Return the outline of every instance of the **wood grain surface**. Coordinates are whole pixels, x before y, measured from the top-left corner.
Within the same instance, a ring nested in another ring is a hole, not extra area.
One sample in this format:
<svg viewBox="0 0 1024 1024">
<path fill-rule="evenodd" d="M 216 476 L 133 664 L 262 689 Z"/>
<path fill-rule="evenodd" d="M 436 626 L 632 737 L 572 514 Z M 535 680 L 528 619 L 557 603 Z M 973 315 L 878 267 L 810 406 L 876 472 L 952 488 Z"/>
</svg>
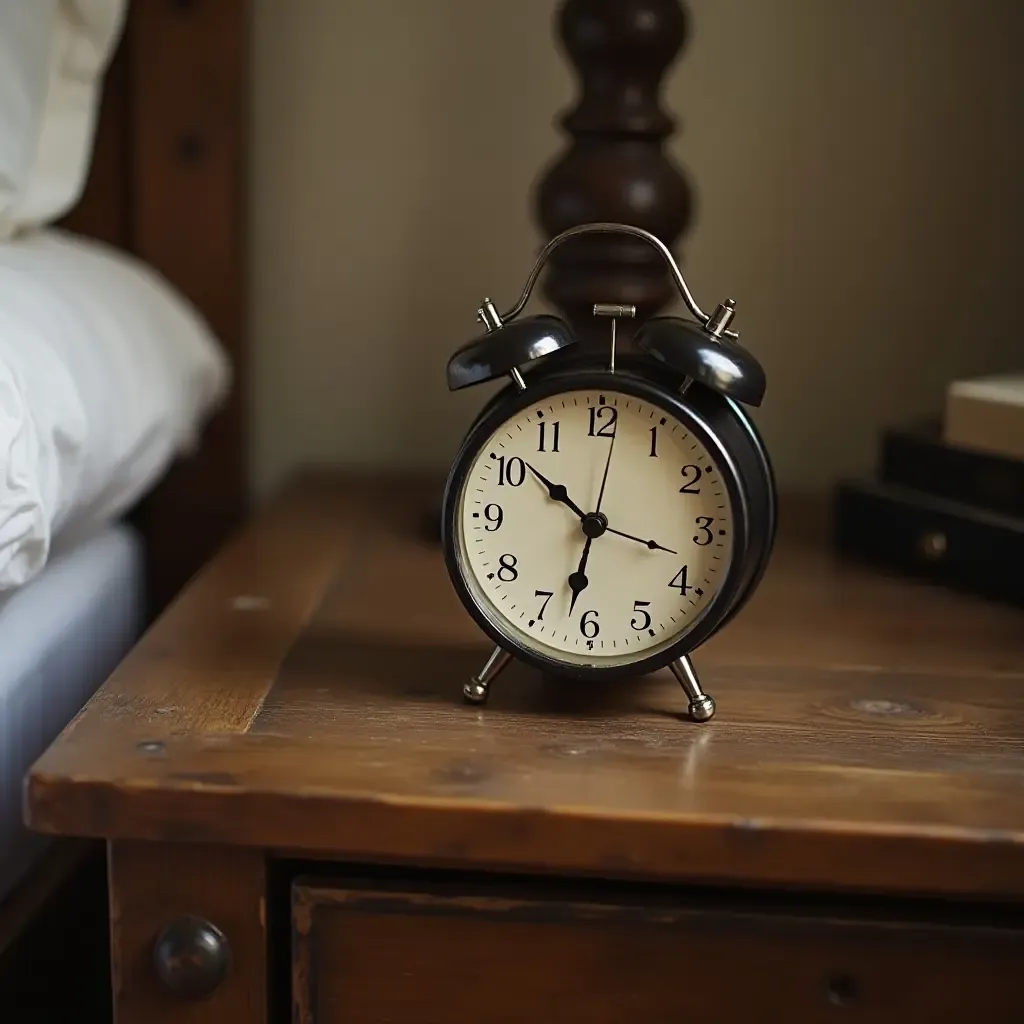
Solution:
<svg viewBox="0 0 1024 1024">
<path fill-rule="evenodd" d="M 665 891 L 643 899 L 609 891 L 572 896 L 535 887 L 509 891 L 498 885 L 475 891 L 471 883 L 427 888 L 381 888 L 340 879 L 333 885 L 299 878 L 293 890 L 295 1024 L 401 1024 L 441 1019 L 456 1024 L 552 1020 L 604 1024 L 626 1021 L 820 1021 L 851 1014 L 875 1024 L 1019 1021 L 1024 985 L 1016 964 L 1024 951 L 1024 933 L 1020 929 L 974 925 L 952 928 L 931 922 L 856 917 L 825 907 L 780 912 L 708 906 Z"/>
<path fill-rule="evenodd" d="M 456 600 L 436 550 L 416 534 L 423 489 L 409 481 L 342 482 L 312 480 L 280 500 L 192 586 L 33 771 L 29 791 L 29 820 L 40 830 L 126 838 L 234 843 L 327 857 L 630 877 L 1018 897 L 1024 894 L 1024 621 L 1021 612 L 839 564 L 824 551 L 819 534 L 794 515 L 758 596 L 731 626 L 697 653 L 703 681 L 720 702 L 717 719 L 702 727 L 683 719 L 684 698 L 667 673 L 609 687 L 559 683 L 516 665 L 500 678 L 485 709 L 462 706 L 459 688 L 488 650 Z"/>
</svg>

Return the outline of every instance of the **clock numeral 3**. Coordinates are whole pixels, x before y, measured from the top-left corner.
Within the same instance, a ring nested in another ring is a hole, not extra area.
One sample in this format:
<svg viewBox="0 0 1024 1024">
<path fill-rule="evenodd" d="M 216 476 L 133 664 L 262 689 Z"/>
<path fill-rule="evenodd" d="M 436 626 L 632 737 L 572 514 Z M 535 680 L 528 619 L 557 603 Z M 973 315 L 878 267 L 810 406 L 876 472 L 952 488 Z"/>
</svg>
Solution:
<svg viewBox="0 0 1024 1024">
<path fill-rule="evenodd" d="M 559 452 L 559 444 L 560 422 L 555 421 L 550 424 L 551 430 L 551 452 Z M 546 428 L 550 425 L 545 422 L 539 422 L 539 435 L 538 452 L 546 452 L 546 447 L 547 433 Z"/>
<path fill-rule="evenodd" d="M 681 594 L 685 596 L 693 588 L 687 584 L 688 566 L 684 565 L 681 570 L 677 573 L 667 586 L 679 589 Z"/>
<path fill-rule="evenodd" d="M 683 486 L 679 489 L 679 493 L 692 494 L 700 494 L 700 489 L 696 485 L 702 477 L 702 471 L 700 467 L 696 465 L 686 465 L 681 470 L 681 474 L 685 482 Z M 688 478 L 692 475 L 692 480 Z"/>
<path fill-rule="evenodd" d="M 499 467 L 499 475 L 498 484 L 503 485 L 507 483 L 511 486 L 519 486 L 524 482 L 526 471 L 523 459 L 516 457 L 507 458 L 501 455 L 498 459 Z"/>
<path fill-rule="evenodd" d="M 704 539 L 698 536 L 693 536 L 693 541 L 699 546 L 707 546 L 713 541 L 713 533 L 710 527 L 714 521 L 714 517 L 701 516 L 696 518 L 695 523 L 698 528 L 702 532 Z"/>
<path fill-rule="evenodd" d="M 504 582 L 512 582 L 518 578 L 517 561 L 516 555 L 508 554 L 502 554 L 499 559 L 499 563 L 500 567 L 497 573 L 497 577 Z"/>
<path fill-rule="evenodd" d="M 649 601 L 640 601 L 638 600 L 634 602 L 634 612 L 637 612 L 642 617 L 642 621 L 638 622 L 635 615 L 631 621 L 631 627 L 638 632 L 649 628 L 651 624 L 651 615 L 645 610 L 652 603 Z"/>
<path fill-rule="evenodd" d="M 615 437 L 617 417 L 617 409 L 611 406 L 603 406 L 589 408 L 590 419 L 588 436 Z M 605 412 L 609 416 L 604 416 Z"/>
<path fill-rule="evenodd" d="M 554 592 L 550 592 L 539 590 L 535 590 L 535 597 L 544 597 L 544 600 L 541 605 L 540 611 L 537 616 L 537 621 L 542 621 L 546 607 Z"/>
<path fill-rule="evenodd" d="M 485 530 L 489 532 L 495 532 L 501 527 L 503 520 L 503 512 L 501 506 L 496 504 L 492 503 L 486 506 L 484 512 L 484 516 L 488 523 L 495 524 L 492 526 L 485 526 Z"/>
<path fill-rule="evenodd" d="M 583 636 L 589 640 L 597 637 L 600 631 L 599 624 L 597 620 L 598 614 L 597 610 L 589 610 L 583 613 L 580 622 L 580 630 Z M 592 620 L 587 617 L 593 616 Z"/>
</svg>

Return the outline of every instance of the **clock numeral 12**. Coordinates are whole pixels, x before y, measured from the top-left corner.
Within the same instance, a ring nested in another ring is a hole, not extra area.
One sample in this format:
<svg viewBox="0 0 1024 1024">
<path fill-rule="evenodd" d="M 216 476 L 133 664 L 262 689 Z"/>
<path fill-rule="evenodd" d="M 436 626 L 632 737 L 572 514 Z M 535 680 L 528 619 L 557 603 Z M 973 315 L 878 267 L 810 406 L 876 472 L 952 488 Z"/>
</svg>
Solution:
<svg viewBox="0 0 1024 1024">
<path fill-rule="evenodd" d="M 611 406 L 603 406 L 593 407 L 589 409 L 590 418 L 588 436 L 615 437 L 617 417 L 617 409 Z M 603 417 L 603 413 L 609 413 L 608 417 Z"/>
<path fill-rule="evenodd" d="M 499 475 L 498 484 L 503 486 L 506 482 L 511 486 L 519 486 L 524 482 L 526 471 L 523 459 L 516 457 L 507 458 L 501 455 L 498 459 L 499 467 Z"/>
<path fill-rule="evenodd" d="M 550 425 L 552 429 L 552 441 L 551 452 L 559 452 L 559 445 L 560 421 L 553 421 Z M 539 437 L 538 452 L 546 452 L 546 439 L 547 435 L 546 428 L 549 424 L 543 421 L 538 424 L 539 430 Z"/>
</svg>

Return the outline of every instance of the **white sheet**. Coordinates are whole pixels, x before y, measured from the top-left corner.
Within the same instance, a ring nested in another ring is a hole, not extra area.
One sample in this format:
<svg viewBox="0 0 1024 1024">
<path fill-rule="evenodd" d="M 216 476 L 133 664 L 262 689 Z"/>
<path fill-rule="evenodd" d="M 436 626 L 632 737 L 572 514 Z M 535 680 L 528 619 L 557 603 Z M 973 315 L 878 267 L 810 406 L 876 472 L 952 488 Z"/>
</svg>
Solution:
<svg viewBox="0 0 1024 1024">
<path fill-rule="evenodd" d="M 229 390 L 230 368 L 224 351 L 191 304 L 148 266 L 112 248 L 52 228 L 0 245 L 0 593 L 22 585 L 44 568 L 53 539 L 66 529 L 80 532 L 119 518 L 156 483 L 176 457 L 192 449 L 204 423 Z"/>
<path fill-rule="evenodd" d="M 143 626 L 143 566 L 141 541 L 130 527 L 116 523 L 65 549 L 59 543 L 47 568 L 32 582 L 0 599 L 0 899 L 9 891 L 45 846 L 46 838 L 28 831 L 22 823 L 22 782 L 27 771 L 127 653 Z"/>
</svg>

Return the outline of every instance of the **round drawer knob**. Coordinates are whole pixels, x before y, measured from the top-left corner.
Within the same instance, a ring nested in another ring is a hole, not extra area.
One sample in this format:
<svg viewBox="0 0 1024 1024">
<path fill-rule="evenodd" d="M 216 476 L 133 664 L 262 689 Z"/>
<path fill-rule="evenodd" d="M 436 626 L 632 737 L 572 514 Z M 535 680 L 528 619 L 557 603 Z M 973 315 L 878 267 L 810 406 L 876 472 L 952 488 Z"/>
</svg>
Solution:
<svg viewBox="0 0 1024 1024">
<path fill-rule="evenodd" d="M 928 561 L 938 561 L 944 557 L 948 549 L 948 539 L 942 531 L 931 531 L 922 535 L 919 540 L 918 546 L 921 556 Z"/>
<path fill-rule="evenodd" d="M 157 936 L 153 952 L 155 967 L 162 984 L 173 993 L 186 999 L 202 999 L 212 994 L 224 980 L 230 964 L 230 946 L 225 936 L 215 925 L 200 917 L 186 916 L 169 923 Z"/>
</svg>

